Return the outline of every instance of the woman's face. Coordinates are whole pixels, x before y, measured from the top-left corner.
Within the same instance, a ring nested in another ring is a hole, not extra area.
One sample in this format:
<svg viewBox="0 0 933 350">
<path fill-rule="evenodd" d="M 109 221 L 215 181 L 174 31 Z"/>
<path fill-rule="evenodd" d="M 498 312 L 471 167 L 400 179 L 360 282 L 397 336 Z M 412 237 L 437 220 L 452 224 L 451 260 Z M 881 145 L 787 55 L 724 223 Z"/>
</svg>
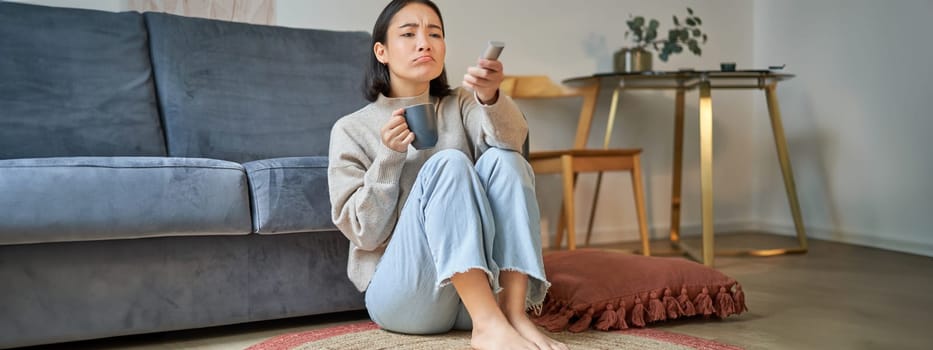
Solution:
<svg viewBox="0 0 933 350">
<path fill-rule="evenodd" d="M 430 6 L 414 3 L 406 6 L 395 15 L 390 22 L 385 43 L 375 43 L 374 52 L 378 60 L 388 66 L 391 78 L 391 84 L 394 91 L 401 84 L 420 88 L 423 84 L 425 90 L 431 81 L 439 76 L 443 72 L 446 49 L 446 45 L 440 19 Z"/>
</svg>

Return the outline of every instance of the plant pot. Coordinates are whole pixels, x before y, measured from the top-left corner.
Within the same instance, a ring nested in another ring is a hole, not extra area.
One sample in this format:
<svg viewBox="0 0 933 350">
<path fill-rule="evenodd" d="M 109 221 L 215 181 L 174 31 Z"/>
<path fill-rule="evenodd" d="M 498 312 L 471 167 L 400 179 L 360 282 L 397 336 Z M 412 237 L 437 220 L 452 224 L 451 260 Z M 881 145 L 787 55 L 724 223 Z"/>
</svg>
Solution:
<svg viewBox="0 0 933 350">
<path fill-rule="evenodd" d="M 640 48 L 622 48 L 614 54 L 614 67 L 616 72 L 622 72 L 626 73 L 648 71 L 652 70 L 652 56 L 650 52 Z"/>
</svg>

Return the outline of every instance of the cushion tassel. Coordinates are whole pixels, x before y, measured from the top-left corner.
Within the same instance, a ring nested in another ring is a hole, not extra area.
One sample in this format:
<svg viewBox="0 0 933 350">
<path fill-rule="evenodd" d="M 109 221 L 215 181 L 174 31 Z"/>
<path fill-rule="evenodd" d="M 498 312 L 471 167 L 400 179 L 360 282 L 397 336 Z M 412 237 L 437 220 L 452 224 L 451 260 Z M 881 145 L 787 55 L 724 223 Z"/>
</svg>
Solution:
<svg viewBox="0 0 933 350">
<path fill-rule="evenodd" d="M 549 302 L 545 304 L 543 310 L 540 315 L 531 315 L 530 318 L 535 321 L 551 316 L 558 313 L 561 306 L 559 302 Z"/>
<path fill-rule="evenodd" d="M 595 311 L 593 307 L 590 307 L 584 315 L 570 326 L 568 330 L 573 333 L 579 333 L 584 331 L 588 329 L 591 323 L 594 312 Z"/>
<path fill-rule="evenodd" d="M 683 310 L 676 299 L 672 295 L 671 289 L 667 288 L 664 292 L 663 302 L 666 307 L 668 319 L 676 319 L 683 314 Z"/>
<path fill-rule="evenodd" d="M 680 294 L 678 298 L 678 301 L 683 310 L 681 314 L 687 317 L 691 317 L 696 315 L 696 311 L 694 306 L 692 302 L 690 301 L 688 293 L 685 285 L 681 290 Z"/>
<path fill-rule="evenodd" d="M 595 326 L 596 329 L 603 331 L 607 331 L 611 328 L 615 328 L 617 326 L 618 322 L 617 318 L 618 316 L 614 308 L 612 303 L 607 303 L 605 312 L 603 312 Z"/>
<path fill-rule="evenodd" d="M 651 291 L 649 295 L 649 309 L 648 307 L 649 322 L 664 321 L 667 319 L 666 314 L 666 310 L 664 304 L 659 300 L 657 292 Z"/>
<path fill-rule="evenodd" d="M 646 323 L 645 322 L 645 315 L 646 311 L 640 297 L 636 296 L 635 303 L 630 320 L 633 325 L 639 327 L 644 327 Z"/>
<path fill-rule="evenodd" d="M 735 308 L 736 314 L 740 314 L 740 313 L 748 311 L 748 309 L 745 303 L 745 296 L 741 286 L 742 285 L 736 284 L 736 289 L 733 293 L 733 297 L 735 304 Z"/>
<path fill-rule="evenodd" d="M 618 310 L 617 313 L 617 317 L 618 323 L 616 327 L 618 329 L 628 329 L 628 326 L 625 320 L 626 318 L 626 312 L 625 305 L 624 301 L 620 301 L 620 305 Z"/>
<path fill-rule="evenodd" d="M 734 303 L 730 293 L 726 291 L 725 287 L 721 286 L 719 291 L 716 296 L 717 300 L 718 308 L 717 317 L 724 318 L 734 313 Z"/>
<path fill-rule="evenodd" d="M 540 317 L 533 318 L 534 322 L 540 325 L 547 322 L 560 316 L 565 308 L 564 303 L 562 302 L 559 302 L 552 304 L 548 311 L 544 312 Z"/>
<path fill-rule="evenodd" d="M 554 317 L 547 320 L 542 321 L 539 325 L 551 332 L 559 332 L 564 330 L 567 326 L 570 320 L 574 314 L 573 309 L 569 307 L 565 307 L 558 315 Z"/>
<path fill-rule="evenodd" d="M 704 287 L 699 295 L 698 294 L 694 301 L 697 313 L 707 317 L 715 313 L 712 300 L 706 287 Z"/>
</svg>

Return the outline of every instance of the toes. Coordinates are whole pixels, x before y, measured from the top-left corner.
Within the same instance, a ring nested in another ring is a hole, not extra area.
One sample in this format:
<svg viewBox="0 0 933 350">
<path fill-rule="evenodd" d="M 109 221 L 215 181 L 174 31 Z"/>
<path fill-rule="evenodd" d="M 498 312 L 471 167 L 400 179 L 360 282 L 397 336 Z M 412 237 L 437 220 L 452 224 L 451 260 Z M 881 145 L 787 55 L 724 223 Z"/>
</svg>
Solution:
<svg viewBox="0 0 933 350">
<path fill-rule="evenodd" d="M 556 350 L 569 350 L 569 348 L 563 343 L 559 342 L 555 340 L 551 340 L 547 345 L 549 345 L 547 347 L 543 347 L 543 349 Z"/>
</svg>

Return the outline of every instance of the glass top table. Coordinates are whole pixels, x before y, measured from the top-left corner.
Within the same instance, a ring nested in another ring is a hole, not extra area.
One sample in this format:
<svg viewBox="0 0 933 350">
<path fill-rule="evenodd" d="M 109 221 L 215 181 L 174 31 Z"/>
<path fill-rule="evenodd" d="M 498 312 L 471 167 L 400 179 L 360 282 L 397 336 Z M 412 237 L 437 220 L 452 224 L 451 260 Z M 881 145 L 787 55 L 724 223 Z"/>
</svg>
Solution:
<svg viewBox="0 0 933 350">
<path fill-rule="evenodd" d="M 619 104 L 620 93 L 626 90 L 672 90 L 676 91 L 675 108 L 675 118 L 670 240 L 676 252 L 685 254 L 712 267 L 715 255 L 741 255 L 764 256 L 807 252 L 808 248 L 805 229 L 803 224 L 776 94 L 776 87 L 779 82 L 791 79 L 795 75 L 766 70 L 712 71 L 680 70 L 676 71 L 653 71 L 633 73 L 599 73 L 588 76 L 575 77 L 562 81 L 566 85 L 572 87 L 586 87 L 598 97 L 600 86 L 613 86 L 613 93 L 603 147 L 608 148 L 611 134 Z M 734 250 L 730 251 L 714 251 L 713 220 L 713 133 L 712 92 L 716 89 L 757 89 L 765 92 L 774 140 L 798 240 L 798 246 L 790 248 Z M 680 222 L 685 91 L 699 89 L 699 132 L 702 233 L 702 255 L 680 240 Z M 602 174 L 598 175 L 596 187 L 598 193 Z"/>
<path fill-rule="evenodd" d="M 744 89 L 755 88 L 764 89 L 768 85 L 793 78 L 793 74 L 779 73 L 767 70 L 714 71 L 678 70 L 680 71 L 655 71 L 628 73 L 599 73 L 589 76 L 577 77 L 568 79 L 562 82 L 569 86 L 583 86 L 595 81 L 609 82 L 616 81 L 622 89 L 675 89 L 679 88 L 690 89 L 698 88 L 702 82 L 709 82 L 711 87 L 715 89 Z"/>
</svg>

